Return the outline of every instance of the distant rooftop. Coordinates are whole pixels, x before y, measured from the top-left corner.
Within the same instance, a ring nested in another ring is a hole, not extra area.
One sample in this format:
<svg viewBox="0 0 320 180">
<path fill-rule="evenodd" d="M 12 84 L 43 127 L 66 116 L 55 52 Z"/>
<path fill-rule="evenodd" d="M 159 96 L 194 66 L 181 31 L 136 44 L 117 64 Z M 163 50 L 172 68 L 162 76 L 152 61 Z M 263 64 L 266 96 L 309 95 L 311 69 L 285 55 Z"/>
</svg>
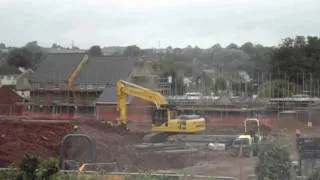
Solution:
<svg viewBox="0 0 320 180">
<path fill-rule="evenodd" d="M 5 65 L 0 66 L 0 75 L 10 75 L 21 74 L 22 72 L 17 68 L 10 66 L 9 66 L 5 64 Z"/>
</svg>

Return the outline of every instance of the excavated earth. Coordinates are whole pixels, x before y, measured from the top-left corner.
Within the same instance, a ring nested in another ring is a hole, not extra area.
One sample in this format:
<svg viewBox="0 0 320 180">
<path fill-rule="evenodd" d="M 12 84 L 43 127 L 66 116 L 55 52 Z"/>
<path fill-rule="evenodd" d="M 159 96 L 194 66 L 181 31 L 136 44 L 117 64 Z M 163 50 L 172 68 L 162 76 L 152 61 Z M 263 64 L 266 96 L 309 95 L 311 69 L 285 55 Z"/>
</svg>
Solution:
<svg viewBox="0 0 320 180">
<path fill-rule="evenodd" d="M 30 153 L 38 155 L 42 157 L 57 157 L 59 152 L 60 142 L 63 136 L 68 133 L 72 131 L 72 127 L 70 123 L 56 123 L 52 124 L 42 123 L 28 123 L 16 121 L 0 121 L 0 166 L 7 166 L 8 164 L 15 163 L 19 162 L 24 153 Z"/>
<path fill-rule="evenodd" d="M 185 173 L 212 175 L 229 176 L 244 178 L 254 173 L 255 158 L 237 158 L 231 157 L 225 152 L 216 152 L 206 149 L 201 149 L 195 152 L 187 153 L 157 153 L 147 150 L 136 150 L 135 145 L 142 143 L 142 137 L 146 134 L 139 132 L 130 132 L 108 128 L 106 125 L 100 122 L 78 122 L 79 126 L 78 132 L 88 135 L 94 139 L 97 147 L 96 162 L 115 162 L 117 165 L 114 170 L 121 171 L 139 172 L 144 171 L 169 171 Z M 51 123 L 36 122 L 8 121 L 4 121 L 0 120 L 0 166 L 5 167 L 11 163 L 15 163 L 19 162 L 23 154 L 27 152 L 35 154 L 45 158 L 52 157 L 59 158 L 59 150 L 62 138 L 67 134 L 73 132 L 72 123 L 58 121 Z M 72 159 L 83 160 L 88 157 L 88 150 L 85 143 L 79 140 L 74 140 L 67 143 L 66 159 Z M 303 129 L 303 132 L 311 131 Z"/>
</svg>

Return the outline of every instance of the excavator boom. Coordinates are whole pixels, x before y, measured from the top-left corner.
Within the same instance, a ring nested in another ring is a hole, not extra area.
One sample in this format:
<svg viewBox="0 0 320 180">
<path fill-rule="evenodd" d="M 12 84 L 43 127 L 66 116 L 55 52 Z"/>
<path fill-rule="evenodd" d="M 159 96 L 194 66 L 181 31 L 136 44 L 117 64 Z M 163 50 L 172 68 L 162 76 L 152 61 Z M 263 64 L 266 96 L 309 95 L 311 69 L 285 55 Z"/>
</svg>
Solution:
<svg viewBox="0 0 320 180">
<path fill-rule="evenodd" d="M 149 102 L 151 102 L 156 105 L 157 109 L 159 109 L 164 106 L 168 105 L 166 98 L 162 95 L 159 93 L 135 84 L 131 83 L 121 80 L 120 79 L 117 83 L 117 96 L 118 100 L 117 109 L 119 111 L 120 115 L 119 120 L 118 120 L 120 124 L 126 124 L 127 122 L 127 98 L 128 96 L 132 96 L 140 98 Z"/>
</svg>

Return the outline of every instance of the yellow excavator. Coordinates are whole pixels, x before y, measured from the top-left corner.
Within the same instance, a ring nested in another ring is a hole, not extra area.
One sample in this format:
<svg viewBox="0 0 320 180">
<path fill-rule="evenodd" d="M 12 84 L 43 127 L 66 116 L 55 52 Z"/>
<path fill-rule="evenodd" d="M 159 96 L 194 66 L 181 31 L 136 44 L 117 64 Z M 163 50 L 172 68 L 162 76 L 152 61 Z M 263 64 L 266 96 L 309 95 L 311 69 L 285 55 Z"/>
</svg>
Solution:
<svg viewBox="0 0 320 180">
<path fill-rule="evenodd" d="M 118 100 L 117 109 L 119 113 L 118 125 L 126 127 L 128 122 L 127 109 L 127 100 L 129 96 L 140 98 L 149 102 L 151 102 L 156 106 L 152 110 L 152 129 L 151 129 L 154 134 L 150 135 L 150 139 L 152 137 L 164 137 L 162 136 L 167 137 L 172 134 L 183 133 L 196 133 L 200 132 L 205 131 L 206 127 L 205 119 L 198 115 L 186 115 L 180 114 L 180 112 L 175 106 L 169 105 L 167 99 L 163 95 L 156 91 L 131 83 L 121 80 L 117 81 L 117 102 Z M 160 138 L 159 142 L 164 140 L 161 138 Z"/>
</svg>

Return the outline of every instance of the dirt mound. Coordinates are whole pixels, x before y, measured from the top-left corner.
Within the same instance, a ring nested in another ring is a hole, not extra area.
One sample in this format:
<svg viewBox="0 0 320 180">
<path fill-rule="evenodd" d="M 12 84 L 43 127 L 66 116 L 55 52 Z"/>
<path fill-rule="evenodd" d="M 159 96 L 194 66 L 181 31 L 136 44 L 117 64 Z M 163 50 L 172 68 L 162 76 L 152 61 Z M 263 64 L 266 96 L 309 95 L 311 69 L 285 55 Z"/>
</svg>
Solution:
<svg viewBox="0 0 320 180">
<path fill-rule="evenodd" d="M 71 124 L 67 123 L 59 124 L 32 123 L 18 122 L 10 122 L 6 121 L 4 122 L 0 122 L 0 165 L 4 165 L 4 166 L 16 161 L 19 161 L 23 154 L 28 152 L 44 157 L 57 157 L 59 152 L 60 142 L 63 136 L 68 133 L 72 130 Z"/>
</svg>

